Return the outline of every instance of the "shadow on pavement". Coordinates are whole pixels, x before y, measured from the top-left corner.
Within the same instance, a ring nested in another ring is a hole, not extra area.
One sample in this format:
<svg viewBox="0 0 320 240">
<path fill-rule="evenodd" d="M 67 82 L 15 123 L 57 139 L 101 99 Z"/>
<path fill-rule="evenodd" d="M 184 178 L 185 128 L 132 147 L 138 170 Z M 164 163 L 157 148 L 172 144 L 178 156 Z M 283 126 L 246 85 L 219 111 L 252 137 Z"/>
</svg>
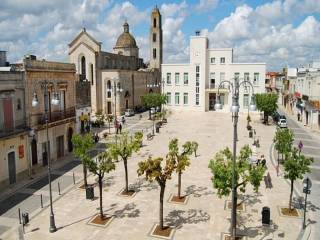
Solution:
<svg viewBox="0 0 320 240">
<path fill-rule="evenodd" d="M 169 213 L 164 219 L 166 223 L 170 226 L 174 226 L 178 229 L 182 228 L 183 224 L 196 224 L 202 222 L 206 222 L 210 220 L 210 215 L 206 212 L 202 210 L 194 209 L 190 209 L 186 211 L 182 210 L 174 210 Z"/>
</svg>

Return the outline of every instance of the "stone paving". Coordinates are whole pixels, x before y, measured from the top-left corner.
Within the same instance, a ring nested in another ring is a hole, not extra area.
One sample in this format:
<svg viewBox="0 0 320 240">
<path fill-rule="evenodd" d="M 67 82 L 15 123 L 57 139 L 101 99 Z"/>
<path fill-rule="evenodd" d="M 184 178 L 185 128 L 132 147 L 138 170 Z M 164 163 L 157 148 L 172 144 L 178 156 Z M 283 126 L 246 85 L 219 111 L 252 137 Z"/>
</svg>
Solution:
<svg viewBox="0 0 320 240">
<path fill-rule="evenodd" d="M 124 170 L 122 162 L 118 162 L 116 170 L 105 177 L 103 197 L 104 212 L 109 215 L 113 215 L 114 219 L 106 228 L 89 225 L 88 222 L 94 215 L 98 213 L 99 199 L 92 200 L 86 200 L 84 190 L 74 187 L 62 197 L 54 201 L 54 209 L 58 231 L 54 233 L 49 233 L 49 209 L 45 209 L 34 216 L 26 230 L 25 239 L 113 239 L 155 239 L 149 235 L 154 224 L 158 222 L 159 210 L 159 189 L 156 183 L 146 182 L 143 177 L 138 177 L 136 172 L 138 161 L 144 160 L 150 155 L 156 157 L 160 156 L 165 157 L 170 139 L 178 136 L 180 144 L 188 140 L 193 140 L 199 143 L 198 157 L 192 156 L 190 167 L 182 174 L 182 191 L 190 197 L 186 205 L 169 203 L 168 200 L 171 194 L 177 192 L 177 176 L 175 175 L 168 181 L 165 193 L 164 214 L 166 224 L 176 228 L 173 239 L 221 239 L 222 233 L 229 233 L 230 221 L 230 210 L 225 209 L 226 201 L 231 198 L 218 198 L 210 180 L 212 174 L 208 168 L 209 161 L 216 152 L 227 146 L 232 147 L 232 125 L 230 113 L 210 112 L 175 112 L 168 120 L 168 124 L 162 127 L 152 141 L 144 141 L 145 146 L 128 161 L 129 179 L 132 188 L 138 191 L 133 198 L 118 196 L 119 191 L 124 187 Z M 272 181 L 273 189 L 266 189 L 263 181 L 258 194 L 253 194 L 252 189 L 248 188 L 247 193 L 239 195 L 239 201 L 243 200 L 245 204 L 245 210 L 238 213 L 238 232 L 247 236 L 247 239 L 296 239 L 300 231 L 303 219 L 283 217 L 279 215 L 278 206 L 288 206 L 289 194 L 289 188 L 286 182 L 281 178 L 277 177 L 275 169 L 267 156 L 267 165 Z M 252 124 L 260 140 L 259 154 L 269 155 L 275 127 L 262 125 L 259 119 L 260 115 L 252 115 Z M 246 128 L 246 114 L 239 117 L 238 144 L 238 150 L 246 143 L 252 144 L 253 140 L 249 137 Z M 263 226 L 261 222 L 261 211 L 263 206 L 269 206 L 271 211 L 272 226 Z M 0 237 L 4 239 L 17 239 L 18 229 L 14 231 L 8 231 Z M 95 177 L 91 176 L 88 182 L 95 182 Z M 97 186 L 94 193 L 98 196 Z"/>
</svg>

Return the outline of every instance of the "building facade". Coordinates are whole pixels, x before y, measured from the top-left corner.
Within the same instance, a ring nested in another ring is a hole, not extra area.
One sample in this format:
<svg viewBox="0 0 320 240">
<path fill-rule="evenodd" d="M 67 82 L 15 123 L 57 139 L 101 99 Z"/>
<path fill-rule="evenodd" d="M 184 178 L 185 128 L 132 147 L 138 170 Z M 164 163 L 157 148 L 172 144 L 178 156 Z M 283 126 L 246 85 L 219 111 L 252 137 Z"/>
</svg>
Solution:
<svg viewBox="0 0 320 240">
<path fill-rule="evenodd" d="M 71 140 L 72 136 L 75 131 L 75 108 L 76 104 L 75 89 L 76 76 L 74 64 L 56 62 L 52 62 L 44 60 L 37 60 L 36 57 L 31 55 L 24 58 L 21 68 L 25 75 L 26 93 L 26 108 L 29 130 L 30 164 L 35 172 L 37 168 L 41 168 L 47 165 L 48 161 L 46 149 L 47 138 L 46 133 L 45 108 L 45 104 L 48 103 L 48 129 L 49 137 L 48 148 L 50 152 L 51 161 L 59 160 L 72 151 L 72 145 Z M 51 101 L 56 93 L 58 97 L 59 101 L 58 105 L 53 105 Z M 39 103 L 36 107 L 31 105 L 35 95 L 36 94 Z M 45 89 L 44 82 L 49 82 L 48 87 L 48 97 L 45 97 Z"/>
<path fill-rule="evenodd" d="M 168 108 L 175 110 L 188 110 L 209 111 L 213 110 L 219 92 L 224 111 L 229 111 L 232 101 L 232 95 L 229 90 L 228 84 L 219 85 L 223 80 L 228 80 L 232 82 L 246 80 L 250 81 L 253 85 L 254 89 L 254 93 L 265 93 L 265 85 L 266 63 L 233 63 L 233 49 L 229 48 L 208 49 L 208 37 L 197 35 L 190 38 L 190 62 L 185 64 L 162 64 L 162 78 L 165 82 L 164 87 L 164 92 L 167 96 Z M 252 93 L 250 87 L 242 87 L 240 90 L 239 98 L 240 109 L 247 111 Z"/>
<path fill-rule="evenodd" d="M 25 87 L 24 76 L 22 72 L 15 71 L 11 69 L 5 71 L 0 69 L 0 189 L 17 182 L 28 175 L 28 168 L 29 170 L 27 149 L 28 129 L 26 120 L 25 101 Z M 6 62 L 5 56 L 3 61 Z"/>
<path fill-rule="evenodd" d="M 154 41 L 150 44 L 150 51 L 155 52 L 154 58 L 151 59 L 149 67 L 144 63 L 142 58 L 139 58 L 139 49 L 134 38 L 130 33 L 129 25 L 126 21 L 123 26 L 123 33 L 119 36 L 113 49 L 113 53 L 109 52 L 105 52 L 101 50 L 101 43 L 96 40 L 83 29 L 80 33 L 69 45 L 69 61 L 75 64 L 80 80 L 85 79 L 91 83 L 91 106 L 92 114 L 99 112 L 106 114 L 118 115 L 123 113 L 127 109 L 134 109 L 142 105 L 140 97 L 149 92 L 160 92 L 161 78 L 160 69 L 162 54 L 162 40 L 161 17 L 159 10 L 155 8 L 152 13 L 152 26 L 150 32 L 150 36 L 154 37 L 153 33 L 157 34 Z"/>
</svg>

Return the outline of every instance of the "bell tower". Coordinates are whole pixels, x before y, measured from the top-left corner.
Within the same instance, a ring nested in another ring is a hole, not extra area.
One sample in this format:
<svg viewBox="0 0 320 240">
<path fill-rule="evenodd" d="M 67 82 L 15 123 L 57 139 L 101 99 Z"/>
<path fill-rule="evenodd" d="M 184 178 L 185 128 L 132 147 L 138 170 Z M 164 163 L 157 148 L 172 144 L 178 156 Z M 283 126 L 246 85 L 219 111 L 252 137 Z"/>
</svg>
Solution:
<svg viewBox="0 0 320 240">
<path fill-rule="evenodd" d="M 155 69 L 159 69 L 160 71 L 163 56 L 162 55 L 163 50 L 162 37 L 162 28 L 161 15 L 158 8 L 157 9 L 157 5 L 153 10 L 151 14 L 151 18 L 150 37 L 150 68 Z"/>
</svg>

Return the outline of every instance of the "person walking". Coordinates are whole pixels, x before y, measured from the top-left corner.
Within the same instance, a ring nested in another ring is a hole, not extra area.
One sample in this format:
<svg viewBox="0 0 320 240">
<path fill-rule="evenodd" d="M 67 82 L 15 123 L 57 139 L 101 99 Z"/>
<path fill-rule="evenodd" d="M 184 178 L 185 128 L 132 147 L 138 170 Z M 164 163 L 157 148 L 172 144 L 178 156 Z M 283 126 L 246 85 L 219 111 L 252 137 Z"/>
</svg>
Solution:
<svg viewBox="0 0 320 240">
<path fill-rule="evenodd" d="M 123 124 L 119 123 L 119 127 L 120 133 L 121 135 L 122 129 L 122 125 Z"/>
<path fill-rule="evenodd" d="M 122 116 L 122 123 L 124 126 L 125 122 L 125 118 L 126 117 Z"/>
</svg>

